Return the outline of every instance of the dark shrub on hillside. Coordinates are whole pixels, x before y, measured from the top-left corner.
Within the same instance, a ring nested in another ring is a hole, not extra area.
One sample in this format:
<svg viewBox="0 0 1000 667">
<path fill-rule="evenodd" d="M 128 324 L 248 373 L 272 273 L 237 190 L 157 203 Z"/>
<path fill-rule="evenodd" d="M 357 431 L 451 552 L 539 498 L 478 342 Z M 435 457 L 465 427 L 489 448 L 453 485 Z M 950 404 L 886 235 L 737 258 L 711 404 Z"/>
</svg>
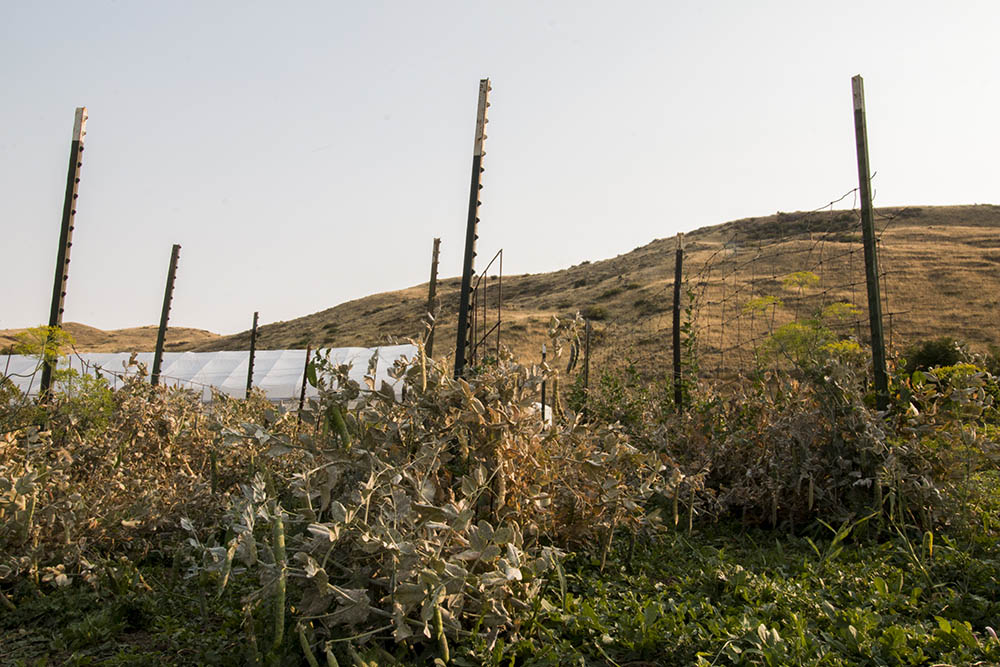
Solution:
<svg viewBox="0 0 1000 667">
<path fill-rule="evenodd" d="M 932 368 L 944 366 L 951 366 L 964 361 L 968 361 L 968 356 L 963 343 L 951 337 L 942 337 L 937 339 L 923 341 L 912 346 L 906 351 L 906 373 L 911 374 L 917 370 L 926 370 Z"/>
</svg>

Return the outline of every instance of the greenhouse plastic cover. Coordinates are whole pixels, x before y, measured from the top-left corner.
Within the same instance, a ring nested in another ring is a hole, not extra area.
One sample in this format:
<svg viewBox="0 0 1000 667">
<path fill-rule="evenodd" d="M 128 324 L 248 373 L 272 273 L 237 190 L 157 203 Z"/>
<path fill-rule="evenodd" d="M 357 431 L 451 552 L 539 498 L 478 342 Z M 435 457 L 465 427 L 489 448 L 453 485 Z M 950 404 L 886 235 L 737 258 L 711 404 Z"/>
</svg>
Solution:
<svg viewBox="0 0 1000 667">
<path fill-rule="evenodd" d="M 233 397 L 245 396 L 249 361 L 249 351 L 221 351 L 217 352 L 164 352 L 161 363 L 160 384 L 200 391 L 202 401 L 212 401 L 212 387 Z M 253 386 L 263 390 L 272 402 L 299 399 L 304 379 L 306 350 L 259 350 L 255 352 Z M 368 370 L 370 358 L 377 353 L 375 387 L 379 389 L 384 381 L 393 386 L 398 396 L 401 391 L 400 381 L 389 377 L 388 372 L 398 358 L 412 359 L 417 353 L 417 346 L 408 344 L 369 348 L 335 348 L 320 351 L 335 365 L 350 364 L 349 376 L 365 389 L 364 377 Z M 91 376 L 99 372 L 114 386 L 121 384 L 121 376 L 137 374 L 137 366 L 128 366 L 131 353 L 76 353 L 58 360 L 58 369 L 72 368 Z M 33 356 L 10 355 L 0 358 L 0 370 L 23 392 L 34 395 L 38 391 L 41 375 L 38 358 Z M 137 353 L 136 360 L 150 372 L 153 362 L 153 353 Z M 306 385 L 306 397 L 316 396 L 318 392 L 314 387 Z"/>
</svg>

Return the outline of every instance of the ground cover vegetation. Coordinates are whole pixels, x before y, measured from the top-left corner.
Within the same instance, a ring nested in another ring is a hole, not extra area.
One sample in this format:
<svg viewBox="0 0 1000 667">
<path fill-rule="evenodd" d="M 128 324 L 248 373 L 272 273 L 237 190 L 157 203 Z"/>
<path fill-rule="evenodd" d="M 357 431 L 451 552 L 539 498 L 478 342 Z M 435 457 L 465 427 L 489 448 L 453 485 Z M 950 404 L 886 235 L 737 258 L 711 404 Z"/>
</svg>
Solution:
<svg viewBox="0 0 1000 667">
<path fill-rule="evenodd" d="M 673 403 L 672 377 L 654 383 L 632 366 L 604 374 L 586 391 L 563 370 L 578 348 L 578 321 L 550 322 L 548 365 L 524 365 L 506 355 L 455 381 L 447 367 L 423 356 L 394 368 L 399 387 L 355 383 L 320 353 L 308 372 L 320 395 L 297 412 L 270 405 L 261 394 L 203 404 L 189 393 L 130 379 L 120 389 L 66 372 L 57 392 L 42 402 L 26 398 L 5 381 L 0 388 L 0 657 L 3 664 L 516 665 L 847 665 L 994 664 L 999 662 L 1000 572 L 997 429 L 995 362 L 939 340 L 915 347 L 893 370 L 889 411 L 875 411 L 863 351 L 854 341 L 832 339 L 821 312 L 774 338 L 764 352 L 785 357 L 785 366 L 767 363 L 741 386 L 720 394 L 697 382 L 695 333 L 689 325 L 683 411 Z M 535 403 L 543 381 L 555 398 L 544 424 Z M 44 336 L 37 355 L 56 355 Z"/>
</svg>

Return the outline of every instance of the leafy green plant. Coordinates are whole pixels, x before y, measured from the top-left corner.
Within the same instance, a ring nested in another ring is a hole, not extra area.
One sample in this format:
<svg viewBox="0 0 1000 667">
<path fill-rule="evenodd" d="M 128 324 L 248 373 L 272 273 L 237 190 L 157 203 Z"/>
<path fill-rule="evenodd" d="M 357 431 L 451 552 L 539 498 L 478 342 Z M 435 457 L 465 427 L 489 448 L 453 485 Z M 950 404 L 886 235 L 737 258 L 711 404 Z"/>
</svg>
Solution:
<svg viewBox="0 0 1000 667">
<path fill-rule="evenodd" d="M 38 357 L 40 362 L 48 361 L 53 362 L 68 352 L 75 343 L 73 336 L 67 331 L 59 327 L 40 326 L 27 329 L 15 336 L 14 354 Z"/>
<path fill-rule="evenodd" d="M 782 280 L 782 285 L 788 288 L 795 288 L 801 291 L 802 289 L 814 287 L 818 285 L 820 280 L 819 276 L 813 272 L 809 271 L 797 271 L 785 276 Z"/>
</svg>

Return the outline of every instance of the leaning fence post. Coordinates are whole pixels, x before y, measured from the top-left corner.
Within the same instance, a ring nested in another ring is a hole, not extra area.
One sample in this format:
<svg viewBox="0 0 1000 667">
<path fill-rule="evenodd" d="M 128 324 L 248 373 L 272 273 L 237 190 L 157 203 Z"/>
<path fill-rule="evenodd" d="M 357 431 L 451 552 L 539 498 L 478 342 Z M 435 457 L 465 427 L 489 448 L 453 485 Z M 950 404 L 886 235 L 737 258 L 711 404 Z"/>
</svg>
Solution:
<svg viewBox="0 0 1000 667">
<path fill-rule="evenodd" d="M 174 244 L 172 248 L 158 332 L 154 356 L 153 367 L 151 377 L 151 385 L 156 386 L 159 382 L 163 351 L 172 298 L 175 277 L 180 248 L 180 244 Z"/>
<path fill-rule="evenodd" d="M 304 404 L 308 379 L 308 368 L 310 361 L 311 349 L 311 345 L 307 345 L 304 370 L 303 375 L 303 379 L 298 410 L 299 410 L 300 415 L 304 407 Z M 301 417 L 299 417 L 299 421 L 301 421 Z"/>
<path fill-rule="evenodd" d="M 673 366 L 674 400 L 677 412 L 683 411 L 683 392 L 680 323 L 681 288 L 683 257 L 683 233 L 679 233 L 676 238 L 674 287 L 673 293 Z"/>
<path fill-rule="evenodd" d="M 879 410 L 886 410 L 888 403 L 888 385 L 878 270 L 878 262 L 874 224 L 874 215 L 870 185 L 870 174 L 863 80 L 859 74 L 852 78 L 852 85 L 861 211 L 869 317 L 876 397 L 876 405 Z"/>
<path fill-rule="evenodd" d="M 585 323 L 584 359 L 583 374 L 583 413 L 586 418 L 587 413 L 587 409 L 589 402 L 589 381 L 590 359 L 591 322 L 588 318 Z"/>
<path fill-rule="evenodd" d="M 425 346 L 425 352 L 427 357 L 432 357 L 433 353 L 434 333 L 437 325 L 435 311 L 435 306 L 440 243 L 440 238 L 433 238 L 433 244 L 431 268 L 429 286 L 427 306 L 428 317 L 431 318 L 429 322 L 429 330 Z"/>
<path fill-rule="evenodd" d="M 69 161 L 59 243 L 50 311 L 49 330 L 43 350 L 43 366 L 39 398 L 45 397 L 50 391 L 52 377 L 57 361 L 49 358 L 47 351 L 55 328 L 61 327 L 68 276 L 72 238 L 82 163 L 81 155 L 84 149 L 84 138 L 86 134 L 87 111 L 86 107 L 76 108 Z"/>
<path fill-rule="evenodd" d="M 251 333 L 247 381 L 245 398 L 249 398 L 250 393 L 252 388 L 254 371 L 255 355 L 259 313 L 256 310 L 254 313 Z"/>
<path fill-rule="evenodd" d="M 544 426 L 545 421 L 546 383 L 544 379 L 541 385 L 541 418 Z M 546 346 L 543 342 L 541 352 L 541 356 L 542 366 L 544 366 L 546 361 Z M 544 374 L 544 367 L 543 372 Z"/>
<path fill-rule="evenodd" d="M 472 295 L 472 279 L 478 234 L 480 195 L 483 168 L 482 159 L 485 154 L 483 148 L 486 137 L 485 126 L 487 122 L 488 94 L 491 89 L 489 79 L 480 80 L 471 183 L 459 311 L 454 374 L 455 378 L 461 377 L 468 362 L 467 355 L 472 346 L 469 318 Z"/>
</svg>

